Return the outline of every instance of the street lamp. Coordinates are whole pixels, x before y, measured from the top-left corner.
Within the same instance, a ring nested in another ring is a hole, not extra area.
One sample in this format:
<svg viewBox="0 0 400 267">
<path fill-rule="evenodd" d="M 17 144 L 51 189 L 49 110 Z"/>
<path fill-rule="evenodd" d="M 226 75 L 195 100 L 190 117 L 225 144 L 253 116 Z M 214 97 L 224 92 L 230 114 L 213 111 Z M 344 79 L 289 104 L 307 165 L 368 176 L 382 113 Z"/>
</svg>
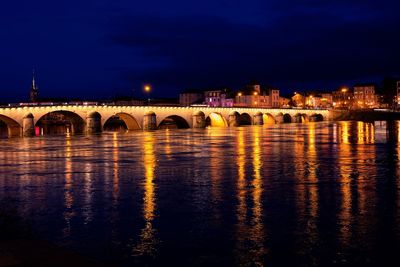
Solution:
<svg viewBox="0 0 400 267">
<path fill-rule="evenodd" d="M 151 89 L 151 85 L 147 84 L 145 85 L 144 86 L 144 90 L 148 95 L 148 106 L 150 103 L 150 94 L 152 87 Z"/>
</svg>

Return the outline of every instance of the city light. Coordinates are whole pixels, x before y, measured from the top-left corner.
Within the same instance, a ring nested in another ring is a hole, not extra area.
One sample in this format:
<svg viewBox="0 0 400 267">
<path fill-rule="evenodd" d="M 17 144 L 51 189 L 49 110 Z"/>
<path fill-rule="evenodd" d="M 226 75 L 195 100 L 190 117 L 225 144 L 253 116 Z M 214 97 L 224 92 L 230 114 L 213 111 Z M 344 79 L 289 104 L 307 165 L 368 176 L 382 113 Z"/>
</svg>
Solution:
<svg viewBox="0 0 400 267">
<path fill-rule="evenodd" d="M 151 86 L 149 85 L 145 85 L 144 88 L 145 93 L 146 92 L 150 92 L 151 90 Z"/>
</svg>

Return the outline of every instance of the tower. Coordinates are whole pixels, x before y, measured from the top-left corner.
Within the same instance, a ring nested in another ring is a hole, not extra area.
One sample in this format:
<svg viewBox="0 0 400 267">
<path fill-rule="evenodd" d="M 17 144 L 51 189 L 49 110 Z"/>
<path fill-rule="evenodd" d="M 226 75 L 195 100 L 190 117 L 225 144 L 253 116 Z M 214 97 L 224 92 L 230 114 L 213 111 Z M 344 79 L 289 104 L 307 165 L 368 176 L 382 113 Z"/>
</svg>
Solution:
<svg viewBox="0 0 400 267">
<path fill-rule="evenodd" d="M 30 93 L 30 101 L 33 102 L 37 102 L 38 100 L 38 88 L 35 82 L 35 74 L 33 69 L 32 78 L 32 83 Z"/>
<path fill-rule="evenodd" d="M 397 81 L 397 98 L 396 100 L 397 108 L 400 108 L 400 81 Z"/>
</svg>

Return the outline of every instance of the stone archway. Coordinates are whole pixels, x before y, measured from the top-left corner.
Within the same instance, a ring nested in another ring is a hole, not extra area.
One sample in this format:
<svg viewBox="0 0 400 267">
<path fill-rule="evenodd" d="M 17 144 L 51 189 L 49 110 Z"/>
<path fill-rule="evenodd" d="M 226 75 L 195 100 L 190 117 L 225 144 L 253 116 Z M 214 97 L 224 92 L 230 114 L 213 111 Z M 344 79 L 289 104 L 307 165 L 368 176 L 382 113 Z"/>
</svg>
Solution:
<svg viewBox="0 0 400 267">
<path fill-rule="evenodd" d="M 241 113 L 239 119 L 239 123 L 241 126 L 246 125 L 252 125 L 252 120 L 251 116 L 247 113 Z"/>
<path fill-rule="evenodd" d="M 46 135 L 69 134 L 80 134 L 84 132 L 85 127 L 85 123 L 84 119 L 74 112 L 62 110 L 58 110 L 51 112 L 47 113 L 38 119 L 35 125 L 35 132 L 40 135 Z"/>
<path fill-rule="evenodd" d="M 4 115 L 0 115 L 0 137 L 11 137 L 20 136 L 21 134 L 22 128 L 20 124 L 13 119 Z"/>
<path fill-rule="evenodd" d="M 104 122 L 103 129 L 105 131 L 125 131 L 140 130 L 141 128 L 138 122 L 132 115 L 125 113 L 121 112 L 111 116 Z"/>
<path fill-rule="evenodd" d="M 226 127 L 227 125 L 226 121 L 220 113 L 211 113 L 206 119 L 206 126 L 217 127 Z"/>
<path fill-rule="evenodd" d="M 189 124 L 183 117 L 175 115 L 172 115 L 165 118 L 159 123 L 158 128 L 159 129 L 183 129 L 190 128 Z"/>
<path fill-rule="evenodd" d="M 292 122 L 292 118 L 290 114 L 287 113 L 283 115 L 283 123 L 291 123 Z"/>
<path fill-rule="evenodd" d="M 293 117 L 294 122 L 299 123 L 304 123 L 309 121 L 309 119 L 307 115 L 306 114 L 298 113 Z"/>
<path fill-rule="evenodd" d="M 276 123 L 275 118 L 272 114 L 268 113 L 264 113 L 263 116 L 264 126 L 265 124 L 269 125 L 274 124 Z"/>
</svg>

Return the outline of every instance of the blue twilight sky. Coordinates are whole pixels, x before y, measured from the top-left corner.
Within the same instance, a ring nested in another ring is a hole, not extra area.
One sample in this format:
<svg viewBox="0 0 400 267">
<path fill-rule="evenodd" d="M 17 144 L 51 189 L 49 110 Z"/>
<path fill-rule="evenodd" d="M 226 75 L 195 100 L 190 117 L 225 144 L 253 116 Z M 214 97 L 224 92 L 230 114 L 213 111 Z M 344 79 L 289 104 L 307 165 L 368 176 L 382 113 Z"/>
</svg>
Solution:
<svg viewBox="0 0 400 267">
<path fill-rule="evenodd" d="M 360 81 L 378 81 L 385 76 L 400 75 L 400 1 L 352 0 L 323 1 L 317 0 L 245 0 L 160 1 L 110 0 L 15 0 L 2 2 L 0 9 L 0 88 L 2 101 L 21 101 L 27 99 L 30 85 L 32 66 L 36 71 L 41 97 L 105 98 L 117 95 L 141 95 L 143 83 L 152 83 L 154 96 L 173 96 L 185 89 L 224 86 L 238 88 L 253 80 L 276 86 L 284 90 L 333 89 L 337 86 Z"/>
</svg>

